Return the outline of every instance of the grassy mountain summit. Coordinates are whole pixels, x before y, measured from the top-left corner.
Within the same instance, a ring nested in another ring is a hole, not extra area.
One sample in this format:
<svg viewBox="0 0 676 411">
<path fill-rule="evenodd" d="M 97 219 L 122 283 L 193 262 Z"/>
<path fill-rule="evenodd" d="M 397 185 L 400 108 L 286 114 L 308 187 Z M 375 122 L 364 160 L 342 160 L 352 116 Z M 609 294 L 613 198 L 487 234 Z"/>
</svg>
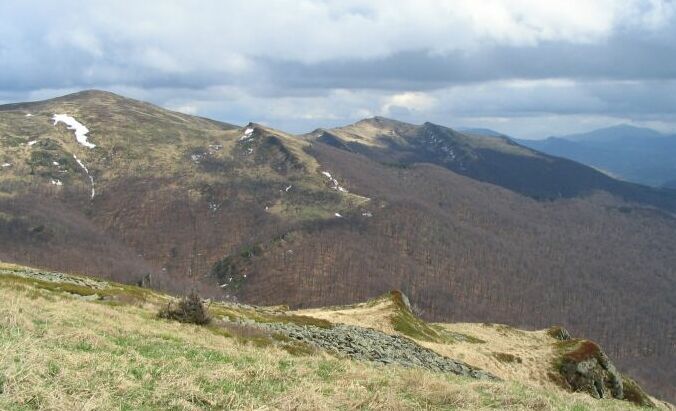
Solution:
<svg viewBox="0 0 676 411">
<path fill-rule="evenodd" d="M 156 312 L 175 298 L 158 292 L 82 276 L 77 276 L 0 263 L 0 366 L 0 407 L 4 409 L 67 409 L 84 406 L 94 409 L 253 409 L 265 406 L 274 409 L 427 409 L 602 410 L 674 409 L 671 405 L 650 397 L 626 378 L 623 400 L 610 398 L 596 399 L 584 392 L 573 393 L 558 377 L 558 359 L 568 354 L 552 330 L 524 331 L 498 324 L 428 324 L 411 314 L 398 292 L 352 306 L 296 311 L 281 307 L 259 307 L 210 301 L 207 308 L 212 321 L 205 327 L 159 319 Z M 436 361 L 459 364 L 461 372 L 437 370 Z M 340 344 L 360 343 L 345 351 L 333 340 L 345 336 Z M 406 362 L 413 353 L 425 353 L 417 363 Z M 472 363 L 481 364 L 483 372 L 471 374 Z M 583 344 L 583 340 L 570 340 L 570 345 Z M 451 360 L 461 356 L 467 363 Z"/>
<path fill-rule="evenodd" d="M 548 155 L 529 148 L 531 143 L 522 142 L 518 143 L 508 137 L 495 133 L 485 135 L 478 132 L 462 132 L 431 123 L 413 125 L 379 117 L 375 117 L 347 126 L 324 131 L 314 131 L 310 136 L 338 147 L 361 153 L 378 161 L 398 164 L 433 163 L 469 177 L 501 186 L 528 196 L 540 199 L 567 198 L 590 194 L 595 191 L 605 191 L 629 201 L 647 204 L 672 211 L 676 210 L 676 197 L 673 193 L 616 180 L 592 168 L 561 158 Z"/>
<path fill-rule="evenodd" d="M 383 118 L 367 119 L 349 126 L 297 136 L 255 123 L 236 126 L 174 112 L 109 93 L 90 91 L 45 101 L 0 106 L 0 259 L 61 272 L 81 272 L 128 284 L 136 283 L 177 294 L 193 288 L 214 299 L 263 305 L 282 304 L 303 308 L 356 303 L 398 288 L 411 297 L 424 320 L 504 323 L 527 328 L 543 328 L 555 323 L 600 342 L 621 370 L 635 376 L 653 392 L 672 398 L 674 383 L 672 336 L 676 315 L 673 304 L 676 245 L 676 224 L 666 192 L 622 183 L 584 166 L 520 146 L 506 138 L 466 133 L 430 123 L 413 125 Z"/>
</svg>

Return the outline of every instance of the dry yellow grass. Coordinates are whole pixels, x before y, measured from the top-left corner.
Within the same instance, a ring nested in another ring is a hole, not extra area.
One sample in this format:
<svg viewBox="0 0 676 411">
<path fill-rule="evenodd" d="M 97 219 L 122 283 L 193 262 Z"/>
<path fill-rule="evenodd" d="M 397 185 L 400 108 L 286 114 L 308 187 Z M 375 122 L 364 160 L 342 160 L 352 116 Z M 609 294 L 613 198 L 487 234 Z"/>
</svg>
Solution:
<svg viewBox="0 0 676 411">
<path fill-rule="evenodd" d="M 553 344 L 556 340 L 542 331 L 525 331 L 502 325 L 484 324 L 457 323 L 455 324 L 436 324 L 445 330 L 471 337 L 470 341 L 454 340 L 450 342 L 434 342 L 413 338 L 417 343 L 448 357 L 461 360 L 473 366 L 486 370 L 503 379 L 524 382 L 553 389 L 559 389 L 548 376 L 556 356 Z M 381 299 L 374 302 L 341 307 L 298 310 L 297 314 L 305 315 L 327 320 L 334 323 L 341 323 L 372 328 L 391 334 L 396 333 L 391 320 L 396 308 L 391 299 Z M 500 354 L 507 354 L 513 356 L 514 361 L 501 360 Z M 474 342 L 477 338 L 481 343 Z"/>
<path fill-rule="evenodd" d="M 85 301 L 72 295 L 34 287 L 27 284 L 0 281 L 0 410 L 44 409 L 49 410 L 229 409 L 256 410 L 286 409 L 311 410 L 347 409 L 397 410 L 411 409 L 590 410 L 594 409 L 615 410 L 633 409 L 629 404 L 617 401 L 598 401 L 582 394 L 570 394 L 514 382 L 487 382 L 413 369 L 379 366 L 337 358 L 318 352 L 297 357 L 273 345 L 257 346 L 254 341 L 223 336 L 218 330 L 160 320 L 155 317 L 157 304 L 124 305 Z"/>
<path fill-rule="evenodd" d="M 314 317 L 332 322 L 371 328 L 390 334 L 404 335 L 422 345 L 450 358 L 461 360 L 472 366 L 485 370 L 502 379 L 534 387 L 557 391 L 562 391 L 549 375 L 554 371 L 553 365 L 558 356 L 555 344 L 557 340 L 547 334 L 547 330 L 527 331 L 500 324 L 452 323 L 430 324 L 434 328 L 449 332 L 453 335 L 465 336 L 469 339 L 455 338 L 447 342 L 429 341 L 396 331 L 392 321 L 398 308 L 391 298 L 382 297 L 368 302 L 344 306 L 298 310 L 293 313 Z M 671 410 L 675 407 L 651 397 L 653 401 L 662 408 Z"/>
</svg>

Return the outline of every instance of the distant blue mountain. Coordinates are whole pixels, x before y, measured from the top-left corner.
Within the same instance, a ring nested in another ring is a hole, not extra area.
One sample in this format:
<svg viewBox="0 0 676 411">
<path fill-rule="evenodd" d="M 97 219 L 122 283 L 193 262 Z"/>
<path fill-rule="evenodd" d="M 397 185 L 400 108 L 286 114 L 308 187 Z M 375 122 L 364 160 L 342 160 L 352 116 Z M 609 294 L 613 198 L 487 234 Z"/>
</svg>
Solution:
<svg viewBox="0 0 676 411">
<path fill-rule="evenodd" d="M 604 171 L 618 178 L 630 181 L 653 186 L 662 186 L 666 183 L 676 179 L 676 136 L 665 135 L 649 128 L 643 128 L 626 125 L 619 125 L 583 133 L 554 137 L 541 140 L 515 140 L 520 144 L 548 154 L 571 159 Z"/>
<path fill-rule="evenodd" d="M 565 135 L 557 137 L 565 140 L 581 142 L 615 142 L 625 140 L 630 141 L 634 141 L 638 139 L 650 139 L 667 137 L 663 134 L 650 128 L 632 126 L 627 124 L 621 124 L 619 125 L 603 128 L 583 133 Z"/>
</svg>

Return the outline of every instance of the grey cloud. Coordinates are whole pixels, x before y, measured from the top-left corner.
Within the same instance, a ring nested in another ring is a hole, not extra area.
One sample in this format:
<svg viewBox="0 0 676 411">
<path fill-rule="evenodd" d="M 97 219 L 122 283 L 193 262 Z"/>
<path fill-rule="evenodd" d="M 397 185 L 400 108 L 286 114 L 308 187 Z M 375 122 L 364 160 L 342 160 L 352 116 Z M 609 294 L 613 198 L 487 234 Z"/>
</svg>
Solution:
<svg viewBox="0 0 676 411">
<path fill-rule="evenodd" d="M 104 88 L 173 108 L 183 109 L 241 124 L 253 119 L 293 131 L 340 124 L 369 115 L 384 114 L 410 121 L 469 122 L 475 125 L 513 124 L 515 131 L 532 132 L 539 127 L 527 127 L 525 119 L 565 127 L 565 118 L 589 121 L 652 121 L 676 129 L 676 5 L 664 1 L 661 9 L 639 0 L 605 10 L 589 2 L 563 2 L 570 13 L 557 15 L 556 7 L 538 1 L 522 7 L 509 2 L 497 2 L 509 23 L 503 27 L 481 17 L 483 2 L 465 2 L 450 11 L 431 1 L 379 0 L 365 3 L 356 0 L 283 2 L 205 2 L 198 9 L 191 2 L 86 2 L 73 0 L 57 2 L 26 1 L 0 4 L 0 100 L 11 101 L 50 96 L 72 89 Z M 389 101 L 403 92 L 420 92 L 437 102 L 417 109 Z M 470 16 L 478 17 L 483 27 L 472 27 Z M 565 79 L 563 85 L 548 80 Z"/>
</svg>

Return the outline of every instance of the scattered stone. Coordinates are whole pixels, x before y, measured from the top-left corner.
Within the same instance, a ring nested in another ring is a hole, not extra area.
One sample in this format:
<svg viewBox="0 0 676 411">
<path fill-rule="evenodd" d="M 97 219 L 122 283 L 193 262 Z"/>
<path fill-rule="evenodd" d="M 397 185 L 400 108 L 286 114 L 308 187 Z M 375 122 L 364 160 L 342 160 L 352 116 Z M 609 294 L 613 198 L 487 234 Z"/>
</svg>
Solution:
<svg viewBox="0 0 676 411">
<path fill-rule="evenodd" d="M 8 274 L 20 277 L 56 283 L 72 284 L 74 285 L 96 289 L 104 289 L 109 287 L 109 283 L 99 280 L 60 273 L 42 271 L 23 268 L 19 270 L 6 269 L 0 270 L 0 274 Z"/>
<path fill-rule="evenodd" d="M 491 374 L 458 361 L 447 358 L 404 337 L 387 334 L 368 328 L 346 325 L 337 325 L 331 328 L 321 328 L 313 326 L 303 326 L 287 323 L 258 324 L 272 331 L 280 333 L 292 339 L 310 344 L 336 354 L 345 356 L 356 360 L 367 361 L 383 364 L 394 364 L 406 367 L 418 367 L 437 372 L 450 373 L 480 379 L 496 380 L 498 378 Z"/>
</svg>

